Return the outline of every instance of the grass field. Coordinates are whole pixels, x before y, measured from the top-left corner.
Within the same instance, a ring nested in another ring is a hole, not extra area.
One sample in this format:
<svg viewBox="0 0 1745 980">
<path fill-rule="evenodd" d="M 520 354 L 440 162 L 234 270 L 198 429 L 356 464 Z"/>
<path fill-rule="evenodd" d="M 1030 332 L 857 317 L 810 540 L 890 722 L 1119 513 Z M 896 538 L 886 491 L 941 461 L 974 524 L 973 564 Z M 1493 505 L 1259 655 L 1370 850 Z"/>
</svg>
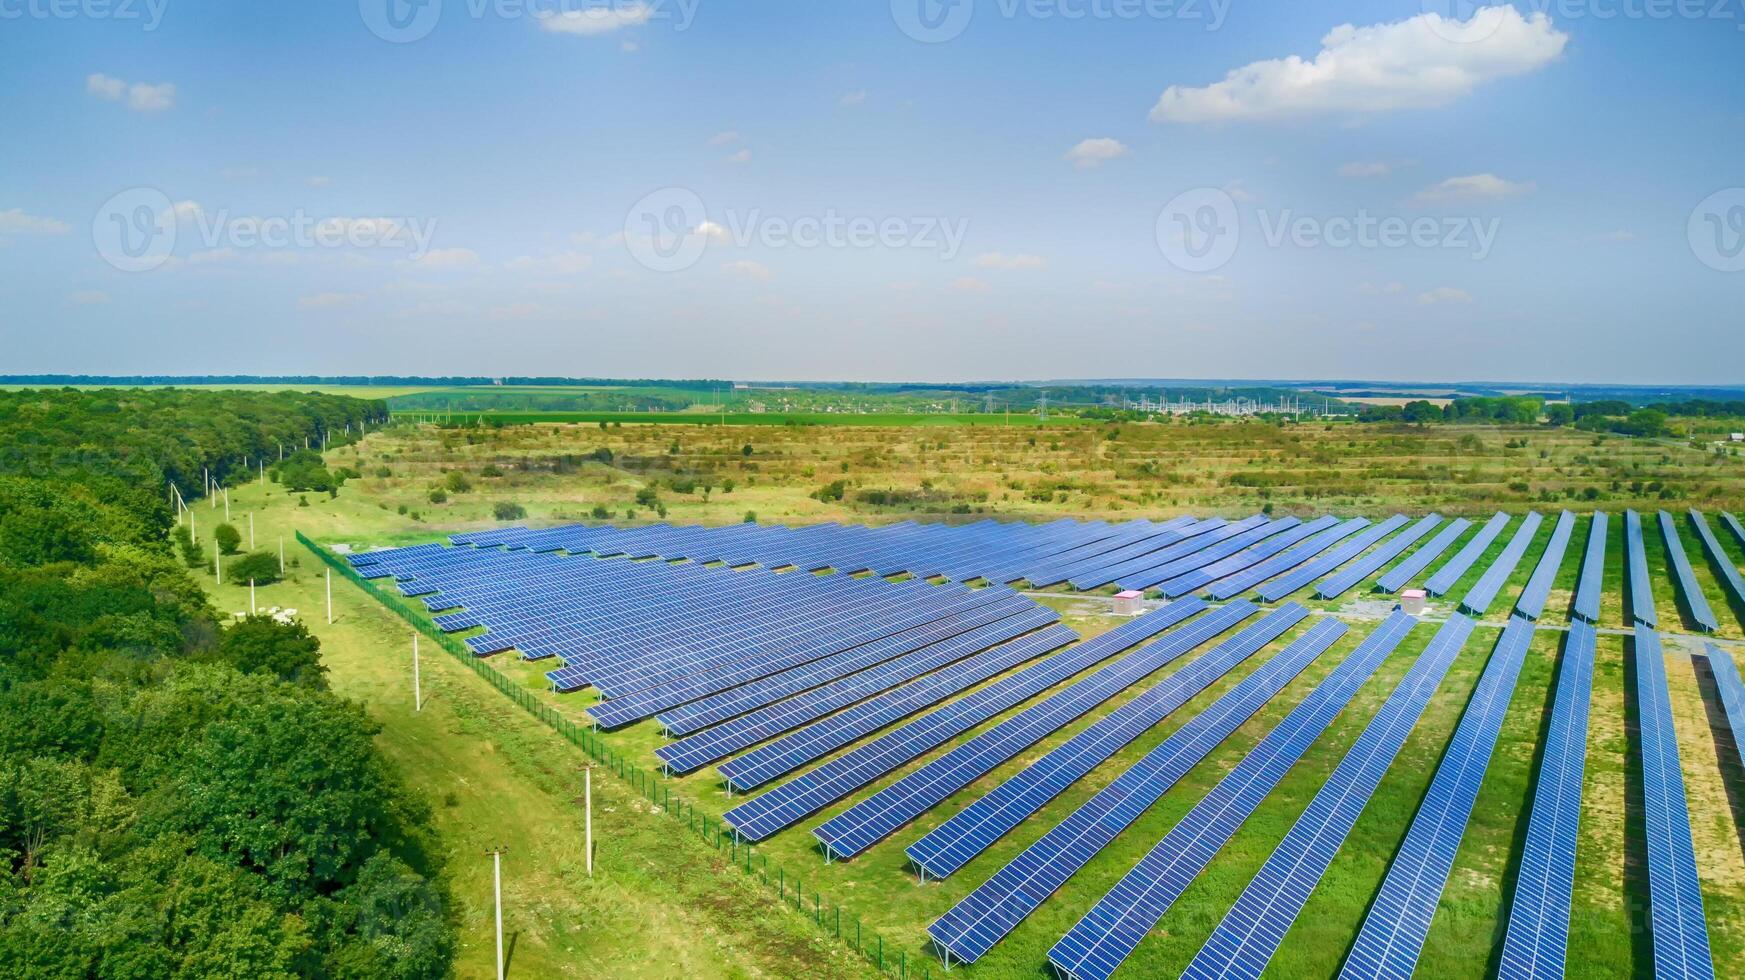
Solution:
<svg viewBox="0 0 1745 980">
<path fill-rule="evenodd" d="M 1739 505 L 1738 463 L 1673 446 L 1554 433 L 1478 430 L 1415 436 L 1241 425 L 1125 427 L 1111 440 L 1101 426 L 1006 432 L 995 429 L 686 429 L 626 425 L 468 431 L 398 428 L 332 456 L 365 472 L 334 500 L 233 489 L 233 509 L 258 507 L 257 536 L 291 525 L 320 540 L 357 545 L 403 544 L 487 524 L 492 503 L 521 502 L 538 521 L 584 516 L 592 506 L 639 510 L 634 491 L 655 485 L 672 521 L 728 522 L 750 509 L 779 520 L 888 520 L 947 516 L 978 487 L 993 488 L 974 506 L 1002 517 L 1159 517 L 1189 511 L 1238 515 L 1271 503 L 1281 511 L 1485 513 L 1538 506 L 1549 518 L 1480 630 L 1467 646 L 1271 967 L 1274 977 L 1335 974 L 1517 596 L 1565 501 L 1533 502 L 1540 487 L 1595 487 L 1615 517 L 1625 506 L 1683 508 L 1646 487 L 1657 479 L 1715 510 Z M 599 878 L 577 878 L 576 753 L 454 665 L 425 657 L 434 697 L 422 716 L 408 711 L 405 629 L 337 583 L 342 620 L 321 632 L 340 692 L 365 700 L 384 725 L 383 744 L 431 794 L 460 872 L 468 947 L 461 974 L 477 976 L 488 962 L 488 864 L 479 852 L 498 839 L 510 843 L 516 964 L 526 975 L 603 971 L 605 975 L 853 975 L 867 964 L 722 868 L 708 868 L 714 853 L 618 797 Z M 904 846 L 1155 680 L 1134 688 L 1014 759 L 855 861 L 823 865 L 809 831 L 845 802 L 778 835 L 759 849 L 902 943 L 912 962 L 924 962 L 924 926 L 1044 831 L 1289 641 L 1289 635 L 1200 695 L 950 879 L 921 886 L 903 867 Z M 1631 676 L 1623 637 L 1604 635 L 1596 674 L 1569 975 L 1626 977 L 1647 963 L 1646 906 Z M 1422 976 L 1490 975 L 1562 637 L 1547 629 L 1536 637 L 1422 961 Z M 1044 977 L 1046 949 L 1373 627 L 1388 605 L 1354 593 L 1341 602 L 1302 602 L 1348 622 L 1354 629 L 982 961 L 961 972 L 974 977 Z M 1186 963 L 1434 631 L 1426 623 L 1385 665 L 1129 961 L 1122 976 L 1170 975 Z M 1726 775 L 1740 777 L 1716 735 L 1690 640 L 1669 638 L 1668 661 L 1715 959 L 1725 965 L 1745 953 L 1745 858 Z M 593 694 L 550 695 L 538 666 L 498 656 L 495 665 L 578 721 Z M 851 487 L 920 487 L 924 479 L 948 496 L 910 509 L 859 503 Z M 1729 642 L 1745 637 L 1692 533 L 1684 541 Z M 709 770 L 670 782 L 677 794 L 716 816 L 733 804 Z M 1682 628 L 1657 527 L 1645 522 L 1663 626 Z M 1622 521 L 1614 522 L 1602 627 L 1622 627 Z M 1085 636 L 1113 626 L 1100 599 L 1046 597 Z M 1547 623 L 1562 623 L 1587 532 L 1583 520 L 1560 572 Z M 302 582 L 265 591 L 262 599 L 318 613 L 312 560 L 303 558 Z M 661 738 L 649 722 L 609 735 L 613 743 L 650 767 Z M 468 472 L 476 489 L 434 507 L 423 493 L 450 468 Z M 720 910 L 708 888 L 739 888 L 746 920 Z M 1067 474 L 1081 486 L 1043 499 L 1026 488 Z M 853 481 L 845 500 L 815 500 L 817 486 L 839 477 Z M 1462 595 L 1509 539 L 1506 532 L 1451 594 Z M 711 494 L 673 492 L 673 479 L 712 481 Z M 1351 494 L 1308 494 L 1327 474 Z M 1440 465 L 1462 474 L 1451 483 L 1417 476 Z M 239 589 L 223 587 L 220 605 L 241 609 Z M 1745 558 L 1730 535 L 1717 529 L 1736 566 Z M 612 449 L 612 465 L 582 459 L 600 447 Z M 1303 461 L 1323 454 L 1348 463 L 1306 465 Z"/>
</svg>

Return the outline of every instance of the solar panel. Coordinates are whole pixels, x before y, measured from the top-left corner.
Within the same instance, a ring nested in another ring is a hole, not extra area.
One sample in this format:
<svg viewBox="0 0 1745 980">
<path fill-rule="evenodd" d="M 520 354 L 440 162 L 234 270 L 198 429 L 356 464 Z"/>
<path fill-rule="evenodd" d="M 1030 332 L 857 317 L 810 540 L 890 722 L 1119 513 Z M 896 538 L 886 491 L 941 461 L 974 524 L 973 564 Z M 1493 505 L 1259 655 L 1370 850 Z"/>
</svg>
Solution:
<svg viewBox="0 0 1745 980">
<path fill-rule="evenodd" d="M 1472 631 L 1475 621 L 1456 612 L 1441 628 L 1256 875 L 1184 972 L 1183 977 L 1206 980 L 1231 976 L 1258 977 L 1318 883 Z"/>
<path fill-rule="evenodd" d="M 1333 721 L 1418 622 L 1404 612 L 1395 612 L 1320 684 L 1223 779 L 1049 951 L 1048 957 L 1058 974 L 1083 980 L 1106 980 L 1141 941 Z M 1132 819 L 1157 798 L 1146 791 L 1149 774 L 1137 765 L 1042 840 L 1058 840 L 1057 851 L 1072 848 L 1076 854 L 1094 853 Z M 1115 820 L 1097 819 L 1111 808 L 1120 808 Z"/>
<path fill-rule="evenodd" d="M 1634 645 L 1650 897 L 1652 947 L 1656 978 L 1713 978 L 1714 972 L 1692 838 L 1692 834 L 1661 642 L 1654 630 L 1638 628 Z"/>
<path fill-rule="evenodd" d="M 1552 587 L 1566 555 L 1575 524 L 1575 515 L 1566 510 L 1561 513 L 1553 530 L 1552 536 L 1515 608 L 1516 613 L 1536 621 L 1542 615 Z"/>
<path fill-rule="evenodd" d="M 1464 518 L 1457 518 L 1439 532 L 1431 541 L 1393 569 L 1381 576 L 1377 582 L 1377 587 L 1385 593 L 1396 593 L 1445 552 L 1472 524 Z"/>
<path fill-rule="evenodd" d="M 1652 627 L 1659 626 L 1646 559 L 1646 550 L 1643 537 L 1640 517 L 1634 510 L 1627 510 L 1625 516 L 1625 533 L 1628 587 L 1631 604 L 1631 615 L 1635 622 Z"/>
<path fill-rule="evenodd" d="M 1431 514 L 1422 518 L 1404 532 L 1342 571 L 1322 581 L 1317 587 L 1316 596 L 1325 599 L 1338 598 L 1403 553 L 1442 522 L 1440 515 Z"/>
<path fill-rule="evenodd" d="M 727 811 L 722 817 L 744 839 L 760 841 L 909 761 L 1043 691 L 1156 635 L 1180 621 L 1179 603 L 1141 617 L 979 689 L 927 715 L 852 750 L 787 783 Z M 1232 624 L 1252 611 L 1233 606 L 1210 612 L 1206 618 L 1233 617 Z M 724 775 L 743 758 L 720 768 Z M 1204 604 L 1189 604 L 1189 610 L 1204 609 Z"/>
<path fill-rule="evenodd" d="M 1426 589 L 1430 594 L 1440 597 L 1453 589 L 1458 582 L 1488 549 L 1511 520 L 1507 514 L 1498 512 L 1467 544 L 1464 548 L 1438 570 L 1426 584 Z"/>
<path fill-rule="evenodd" d="M 1412 976 L 1494 751 L 1535 628 L 1530 620 L 1514 616 L 1504 630 L 1446 750 L 1404 840 L 1391 863 L 1340 974 L 1347 978 L 1391 978 Z"/>
<path fill-rule="evenodd" d="M 1080 570 L 1071 575 L 1071 587 L 1084 591 L 1099 588 L 1125 578 L 1143 574 L 1149 570 L 1210 551 L 1223 553 L 1220 546 L 1231 540 L 1245 537 L 1247 533 L 1272 523 L 1263 515 L 1255 515 L 1241 521 L 1226 523 L 1202 533 L 1197 533 L 1181 542 L 1115 563 L 1104 563 L 1092 569 Z"/>
<path fill-rule="evenodd" d="M 1304 523 L 1295 517 L 1283 517 L 1211 545 L 1200 551 L 1164 564 L 1121 576 L 1115 581 L 1118 588 L 1142 591 L 1153 588 L 1235 556 L 1266 540 L 1298 529 Z M 1305 537 L 1313 531 L 1300 531 L 1300 536 Z M 1334 521 L 1329 518 L 1324 526 L 1330 526 Z"/>
<path fill-rule="evenodd" d="M 1745 765 L 1745 688 L 1735 663 L 1730 655 L 1712 644 L 1707 644 L 1707 655 L 1733 739 L 1736 752 L 1741 758 L 1736 760 Z"/>
<path fill-rule="evenodd" d="M 1037 760 L 907 848 L 906 854 L 924 876 L 943 878 L 958 869 L 1051 800 L 1247 658 L 1309 616 L 1307 610 L 1293 605 L 1266 617 Z M 1279 688 L 1266 687 L 1275 676 L 1280 687 L 1346 631 L 1339 624 L 1325 619 L 1300 640 L 1255 673 L 1268 679 L 1248 687 L 1268 691 L 1248 713 L 1231 714 L 1223 700 L 1170 737 L 1172 741 L 1209 751 Z M 1295 662 L 1301 657 L 1301 666 L 1287 673 L 1282 664 Z M 1213 740 L 1208 732 L 1223 732 Z M 1228 727 L 1212 719 L 1222 718 Z"/>
<path fill-rule="evenodd" d="M 1598 623 L 1601 606 L 1603 575 L 1607 548 L 1608 520 L 1606 513 L 1597 512 L 1593 515 L 1582 568 L 1574 602 L 1574 615 L 1594 624 Z"/>
<path fill-rule="evenodd" d="M 1571 622 L 1556 686 L 1553 709 L 1528 820 L 1527 833 L 1509 913 L 1498 976 L 1550 980 L 1564 976 L 1580 818 L 1592 680 L 1595 663 L 1596 638 L 1593 626 L 1579 619 Z"/>
<path fill-rule="evenodd" d="M 829 855 L 844 858 L 854 857 L 885 836 L 1043 738 L 1258 612 L 1252 605 L 1241 603 L 1222 608 L 1132 653 L 960 745 L 820 825 L 813 832 Z M 1197 669 L 1200 660 L 1187 666 L 1117 711 L 1117 729 L 1138 713 L 1153 714 L 1153 722 L 1223 674 L 1216 667 L 1246 658 L 1308 615 L 1299 607 L 1274 613 L 1210 655 L 1206 668 Z M 1148 725 L 1134 726 L 1128 738 L 1136 737 Z M 1096 723 L 1107 729 L 1107 718 Z"/>
<path fill-rule="evenodd" d="M 1703 512 L 1692 509 L 1688 514 L 1697 531 L 1710 565 L 1725 586 L 1734 604 L 1735 610 L 1745 610 L 1745 583 L 1732 559 L 1713 532 Z"/>
<path fill-rule="evenodd" d="M 1345 628 L 1324 620 L 1260 670 L 1166 740 L 1116 781 L 1123 790 L 1105 789 L 932 924 L 928 932 L 947 962 L 976 960 L 1014 928 L 1118 833 L 1172 786 L 1341 635 Z"/>
<path fill-rule="evenodd" d="M 1721 517 L 1723 521 L 1733 533 L 1736 539 L 1741 546 L 1745 546 L 1745 526 L 1729 512 L 1722 512 Z"/>
<path fill-rule="evenodd" d="M 1369 526 L 1370 522 L 1364 518 L 1353 518 L 1323 531 L 1298 545 L 1213 584 L 1207 592 L 1216 599 L 1226 600 L 1306 562 L 1342 541 Z"/>
<path fill-rule="evenodd" d="M 1693 621 L 1705 632 L 1718 632 L 1719 626 L 1714 614 L 1696 579 L 1675 522 L 1671 514 L 1663 510 L 1658 512 L 1658 520 L 1664 543 L 1674 571 L 1674 579 Z"/>
<path fill-rule="evenodd" d="M 1483 616 L 1508 578 L 1512 575 L 1524 556 L 1542 522 L 1541 516 L 1536 512 L 1530 512 L 1503 551 L 1462 600 L 1461 606 L 1475 616 Z"/>
<path fill-rule="evenodd" d="M 1259 590 L 1259 595 L 1267 601 L 1276 601 L 1307 585 L 1314 580 L 1332 572 L 1363 553 L 1382 539 L 1406 524 L 1407 518 L 1402 515 L 1395 515 L 1382 523 L 1368 528 L 1353 538 L 1264 585 Z"/>
</svg>

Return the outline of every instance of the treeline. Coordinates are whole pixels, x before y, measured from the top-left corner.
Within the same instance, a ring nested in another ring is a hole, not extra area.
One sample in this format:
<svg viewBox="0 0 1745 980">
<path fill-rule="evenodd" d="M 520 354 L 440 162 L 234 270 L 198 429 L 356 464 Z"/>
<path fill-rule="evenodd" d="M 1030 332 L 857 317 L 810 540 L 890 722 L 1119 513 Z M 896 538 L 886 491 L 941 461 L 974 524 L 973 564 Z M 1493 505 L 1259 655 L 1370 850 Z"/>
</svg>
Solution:
<svg viewBox="0 0 1745 980">
<path fill-rule="evenodd" d="M 1624 401 L 1601 401 L 1575 404 L 1557 403 L 1547 405 L 1540 399 L 1532 397 L 1479 397 L 1455 399 L 1440 407 L 1426 400 L 1411 401 L 1401 406 L 1365 406 L 1359 414 L 1360 422 L 1421 424 L 1442 423 L 1485 423 L 1519 425 L 1545 424 L 1554 427 L 1572 426 L 1580 430 L 1652 437 L 1667 434 L 1669 417 L 1674 415 L 1709 416 L 1703 408 L 1731 404 L 1712 402 L 1649 406 L 1637 408 Z M 1739 403 L 1739 408 L 1745 411 L 1745 403 Z"/>
<path fill-rule="evenodd" d="M 0 476 L 0 977 L 433 977 L 447 974 L 455 946 L 445 882 L 427 811 L 401 785 L 372 742 L 377 728 L 360 709 L 328 692 L 315 636 L 261 616 L 226 627 L 170 550 L 163 474 L 223 468 L 231 457 L 326 426 L 373 417 L 381 406 L 284 394 L 38 391 L 0 396 L 0 438 L 16 450 L 13 469 Z"/>
<path fill-rule="evenodd" d="M 307 375 L 276 376 L 232 375 L 157 375 L 135 376 L 73 375 L 0 375 L 0 385 L 67 385 L 144 386 L 279 385 L 365 386 L 487 386 L 499 384 L 521 386 L 617 386 L 689 388 L 730 386 L 731 382 L 716 380 L 622 380 L 532 376 L 495 378 L 482 376 L 329 376 Z"/>
</svg>

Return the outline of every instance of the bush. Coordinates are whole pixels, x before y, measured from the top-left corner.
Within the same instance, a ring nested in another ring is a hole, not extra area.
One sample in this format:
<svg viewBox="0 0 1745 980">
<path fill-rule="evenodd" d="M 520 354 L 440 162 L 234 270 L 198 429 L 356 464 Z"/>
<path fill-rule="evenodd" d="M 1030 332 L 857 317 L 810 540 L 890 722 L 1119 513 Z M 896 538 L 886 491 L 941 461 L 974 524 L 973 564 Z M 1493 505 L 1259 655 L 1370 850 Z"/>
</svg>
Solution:
<svg viewBox="0 0 1745 980">
<path fill-rule="evenodd" d="M 214 540 L 221 552 L 227 555 L 236 554 L 240 546 L 242 535 L 231 525 L 224 523 L 217 526 L 213 532 Z"/>
<path fill-rule="evenodd" d="M 179 552 L 185 565 L 190 568 L 201 568 L 204 564 L 203 554 L 200 548 L 192 539 L 192 535 L 186 526 L 178 525 L 174 531 L 174 538 Z"/>
<path fill-rule="evenodd" d="M 652 486 L 644 486 L 636 492 L 635 499 L 638 504 L 647 507 L 652 507 L 658 502 L 658 492 L 656 488 Z"/>
<path fill-rule="evenodd" d="M 469 479 L 459 471 L 453 471 L 448 473 L 444 481 L 446 489 L 453 493 L 465 493 L 471 491 L 472 485 Z"/>
<path fill-rule="evenodd" d="M 326 689 L 326 669 L 320 663 L 319 653 L 320 643 L 301 623 L 284 624 L 264 615 L 252 615 L 223 631 L 214 657 L 243 673 L 270 674 L 286 682 L 319 689 Z"/>
<path fill-rule="evenodd" d="M 498 502 L 493 507 L 493 514 L 498 521 L 509 521 L 521 519 L 526 516 L 525 508 L 518 504 L 507 502 Z"/>
<path fill-rule="evenodd" d="M 483 477 L 491 478 L 503 476 L 503 471 L 497 466 L 493 464 L 488 464 L 481 469 L 480 474 Z"/>
<path fill-rule="evenodd" d="M 438 505 L 446 503 L 448 499 L 448 495 L 442 487 L 431 488 L 427 495 L 429 502 Z"/>
<path fill-rule="evenodd" d="M 591 516 L 597 520 L 609 520 L 612 516 L 610 511 L 604 505 L 596 505 L 591 512 Z"/>
<path fill-rule="evenodd" d="M 225 570 L 231 583 L 239 585 L 247 585 L 251 579 L 258 585 L 270 584 L 279 580 L 279 567 L 276 555 L 263 551 L 254 551 L 229 564 Z"/>
<path fill-rule="evenodd" d="M 748 511 L 744 514 L 743 521 L 745 523 L 757 523 L 757 514 L 753 511 Z"/>
<path fill-rule="evenodd" d="M 844 499 L 846 491 L 846 483 L 842 480 L 836 480 L 815 491 L 811 495 L 814 499 L 824 502 L 838 502 Z"/>
</svg>

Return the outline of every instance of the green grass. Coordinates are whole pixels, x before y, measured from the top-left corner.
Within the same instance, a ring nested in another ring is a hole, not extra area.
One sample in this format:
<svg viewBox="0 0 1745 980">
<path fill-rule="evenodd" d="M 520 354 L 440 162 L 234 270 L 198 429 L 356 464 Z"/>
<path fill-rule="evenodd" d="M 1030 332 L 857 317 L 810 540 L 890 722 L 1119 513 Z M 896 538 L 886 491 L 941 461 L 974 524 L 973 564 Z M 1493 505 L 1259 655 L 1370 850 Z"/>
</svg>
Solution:
<svg viewBox="0 0 1745 980">
<path fill-rule="evenodd" d="M 758 413 L 735 411 L 723 414 L 697 410 L 682 412 L 572 412 L 472 411 L 451 413 L 418 409 L 395 409 L 396 416 L 441 421 L 446 418 L 465 423 L 497 423 L 505 425 L 617 423 L 701 426 L 856 426 L 876 427 L 969 426 L 993 427 L 1091 424 L 1073 417 L 1050 418 L 1045 424 L 1038 416 L 1027 414 L 1004 415 L 979 413 L 865 413 Z"/>
</svg>

